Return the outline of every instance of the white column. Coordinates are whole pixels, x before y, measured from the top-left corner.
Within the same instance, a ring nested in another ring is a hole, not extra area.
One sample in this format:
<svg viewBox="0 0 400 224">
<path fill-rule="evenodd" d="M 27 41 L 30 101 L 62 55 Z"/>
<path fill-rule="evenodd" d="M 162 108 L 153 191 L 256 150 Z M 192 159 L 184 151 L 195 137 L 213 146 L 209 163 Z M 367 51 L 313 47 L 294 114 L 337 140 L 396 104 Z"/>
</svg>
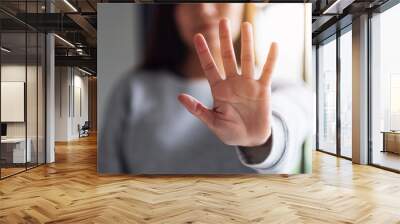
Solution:
<svg viewBox="0 0 400 224">
<path fill-rule="evenodd" d="M 55 147 L 54 143 L 55 127 L 55 45 L 54 34 L 50 33 L 46 35 L 46 163 L 50 163 L 55 162 Z M 47 12 L 54 12 L 54 6 L 51 1 L 46 1 Z"/>
<path fill-rule="evenodd" d="M 352 37 L 352 65 L 353 63 L 352 71 L 353 75 L 352 84 L 352 92 L 353 96 L 352 105 L 352 159 L 354 163 L 361 164 L 368 164 L 368 81 L 368 15 L 361 15 L 361 16 L 353 20 L 352 29 L 353 32 Z"/>
<path fill-rule="evenodd" d="M 46 163 L 51 163 L 55 161 L 54 135 L 55 133 L 55 69 L 55 52 L 54 34 L 47 34 L 46 39 L 46 45 L 47 49 L 46 54 L 47 67 L 46 76 L 46 131 Z"/>
</svg>

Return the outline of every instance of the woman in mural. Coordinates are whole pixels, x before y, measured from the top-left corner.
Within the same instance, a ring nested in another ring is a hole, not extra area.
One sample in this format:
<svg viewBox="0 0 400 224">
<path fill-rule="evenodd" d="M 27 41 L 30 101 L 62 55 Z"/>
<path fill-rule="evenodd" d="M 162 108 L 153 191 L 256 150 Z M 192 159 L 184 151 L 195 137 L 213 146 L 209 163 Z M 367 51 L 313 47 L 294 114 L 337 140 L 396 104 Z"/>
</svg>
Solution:
<svg viewBox="0 0 400 224">
<path fill-rule="evenodd" d="M 196 4 L 156 5 L 155 16 L 145 52 L 143 65 L 119 83 L 110 100 L 99 142 L 98 169 L 100 173 L 161 174 L 257 173 L 297 173 L 303 156 L 302 146 L 312 129 L 312 94 L 300 83 L 279 80 L 279 77 L 273 77 L 274 66 L 279 58 L 278 43 L 271 43 L 267 59 L 260 66 L 256 66 L 252 25 L 255 9 L 252 4 L 233 4 L 202 3 Z"/>
</svg>

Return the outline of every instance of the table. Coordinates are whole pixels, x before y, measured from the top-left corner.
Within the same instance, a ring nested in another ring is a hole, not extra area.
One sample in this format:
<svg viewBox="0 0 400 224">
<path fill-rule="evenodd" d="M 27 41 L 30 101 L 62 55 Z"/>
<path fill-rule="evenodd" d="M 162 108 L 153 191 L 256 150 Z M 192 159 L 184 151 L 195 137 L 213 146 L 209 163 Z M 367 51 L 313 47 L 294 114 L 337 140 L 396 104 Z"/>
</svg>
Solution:
<svg viewBox="0 0 400 224">
<path fill-rule="evenodd" d="M 400 131 L 384 131 L 380 133 L 383 133 L 383 151 L 381 152 L 390 152 L 398 154 L 400 154 Z"/>
<path fill-rule="evenodd" d="M 6 159 L 6 163 L 22 163 L 31 162 L 31 146 L 32 142 L 30 138 L 24 139 L 26 138 L 7 138 L 5 139 L 1 139 L 1 153 L 2 159 Z M 25 148 L 26 142 L 28 143 L 25 152 Z"/>
</svg>

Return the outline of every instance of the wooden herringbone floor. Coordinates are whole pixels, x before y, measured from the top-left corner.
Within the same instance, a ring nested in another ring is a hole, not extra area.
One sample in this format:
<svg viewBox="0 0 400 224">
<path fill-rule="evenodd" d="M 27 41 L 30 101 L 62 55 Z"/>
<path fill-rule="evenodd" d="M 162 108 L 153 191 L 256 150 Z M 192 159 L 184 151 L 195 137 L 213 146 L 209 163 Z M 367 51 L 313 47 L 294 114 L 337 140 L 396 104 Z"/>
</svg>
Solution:
<svg viewBox="0 0 400 224">
<path fill-rule="evenodd" d="M 245 176 L 117 176 L 107 177 L 98 176 L 96 172 L 96 138 L 90 137 L 74 142 L 57 145 L 57 163 L 40 167 L 7 179 L 0 181 L 0 223 L 173 223 L 374 223 L 400 223 L 400 175 L 368 166 L 353 165 L 348 161 L 317 152 L 314 155 L 314 171 L 312 175 L 278 176 Z"/>
</svg>

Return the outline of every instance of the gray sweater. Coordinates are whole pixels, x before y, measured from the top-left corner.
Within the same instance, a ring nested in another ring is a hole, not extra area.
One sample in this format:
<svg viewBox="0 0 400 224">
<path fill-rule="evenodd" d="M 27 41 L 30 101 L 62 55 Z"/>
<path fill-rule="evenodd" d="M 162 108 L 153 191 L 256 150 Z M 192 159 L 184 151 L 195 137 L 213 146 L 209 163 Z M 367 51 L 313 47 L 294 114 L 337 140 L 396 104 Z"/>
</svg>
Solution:
<svg viewBox="0 0 400 224">
<path fill-rule="evenodd" d="M 257 147 L 259 149 L 229 146 L 220 141 L 204 124 L 192 115 L 178 102 L 177 97 L 179 93 L 187 93 L 198 99 L 208 107 L 212 107 L 212 98 L 210 88 L 206 79 L 200 80 L 192 80 L 180 78 L 166 71 L 150 72 L 141 71 L 126 77 L 115 87 L 109 101 L 99 135 L 98 160 L 98 169 L 99 173 L 114 174 L 120 173 L 137 174 L 223 174 L 246 173 L 294 173 L 302 159 L 302 145 L 304 141 L 311 132 L 313 125 L 313 94 L 301 83 L 292 83 L 275 79 L 272 88 L 272 135 L 265 145 Z M 258 150 L 251 153 L 246 150 Z"/>
</svg>

